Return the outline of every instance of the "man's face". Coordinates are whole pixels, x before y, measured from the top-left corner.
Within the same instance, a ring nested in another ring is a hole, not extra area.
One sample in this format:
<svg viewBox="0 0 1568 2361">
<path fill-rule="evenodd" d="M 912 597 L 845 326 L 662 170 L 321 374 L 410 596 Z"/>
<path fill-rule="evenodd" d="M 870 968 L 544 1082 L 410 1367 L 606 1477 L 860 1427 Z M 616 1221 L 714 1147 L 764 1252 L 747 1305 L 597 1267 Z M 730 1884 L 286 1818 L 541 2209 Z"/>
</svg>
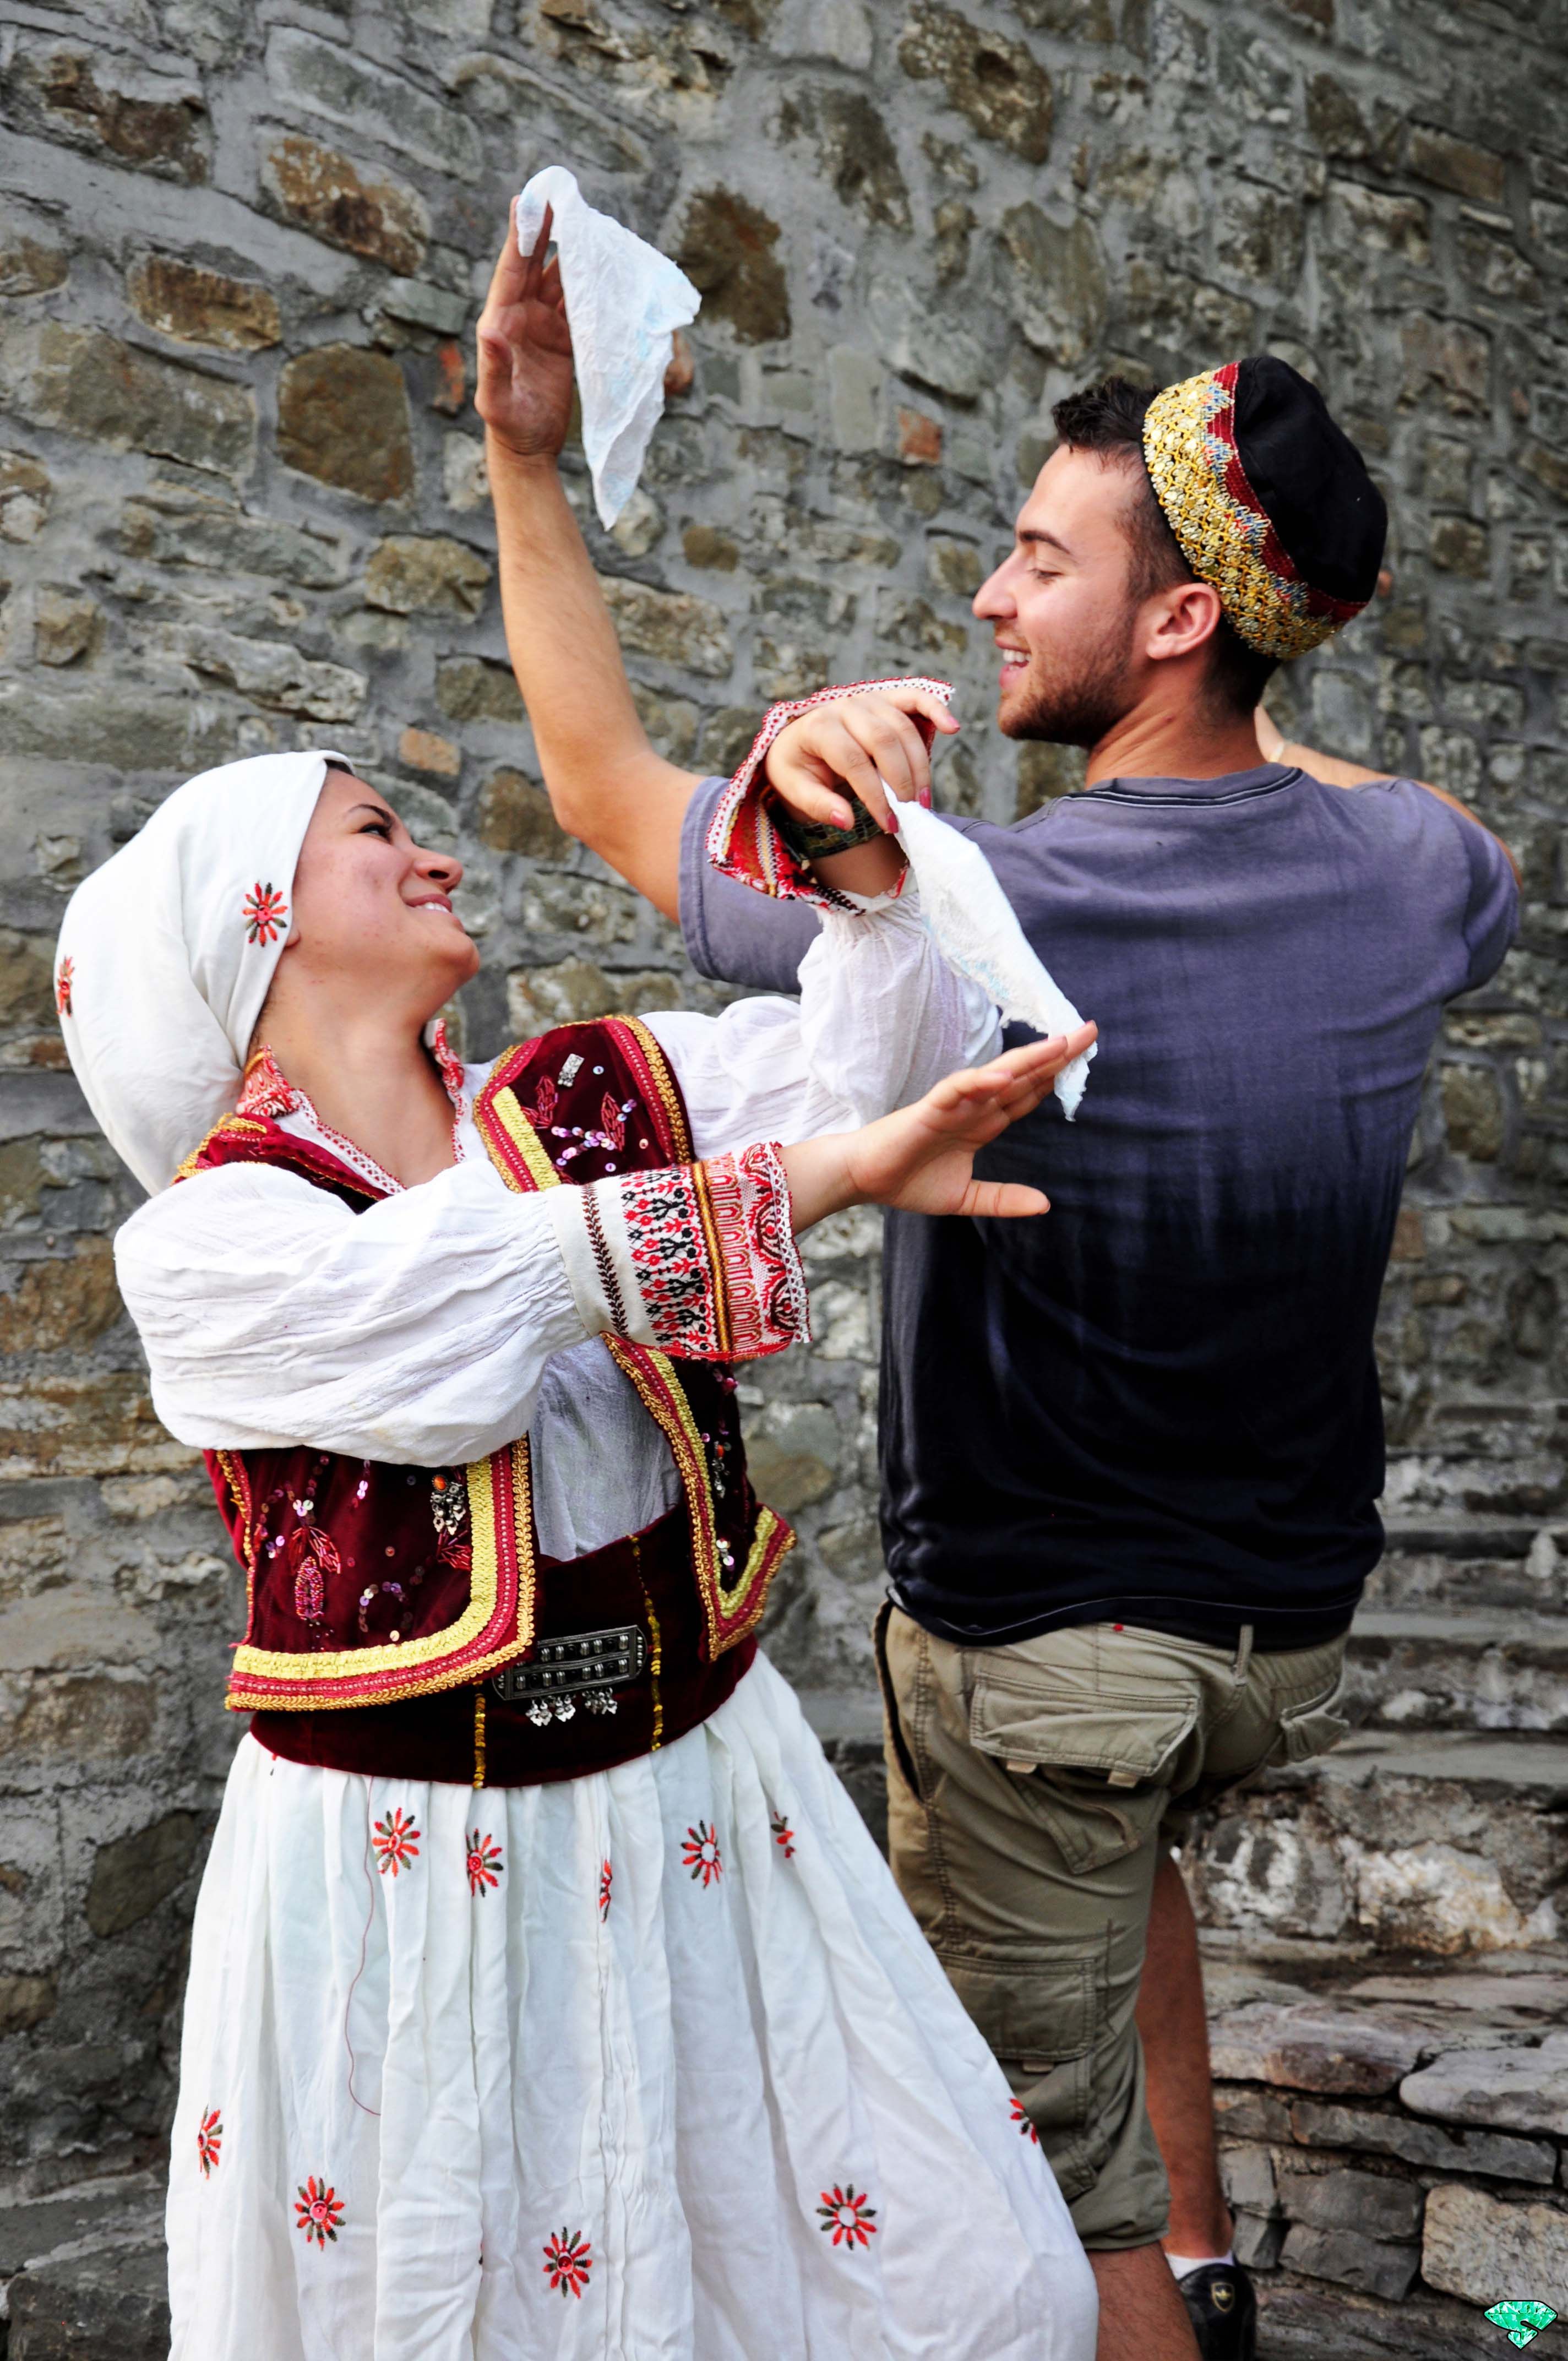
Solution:
<svg viewBox="0 0 1568 2361">
<path fill-rule="evenodd" d="M 1132 659 L 1134 629 L 1139 604 L 1131 592 L 1135 556 L 1127 528 L 1129 508 L 1141 490 L 1135 470 L 1120 461 L 1060 445 L 1043 467 L 1017 519 L 1015 546 L 972 601 L 976 618 L 992 623 L 1002 659 L 997 724 L 1009 737 L 1093 747 L 1139 699 Z"/>
</svg>

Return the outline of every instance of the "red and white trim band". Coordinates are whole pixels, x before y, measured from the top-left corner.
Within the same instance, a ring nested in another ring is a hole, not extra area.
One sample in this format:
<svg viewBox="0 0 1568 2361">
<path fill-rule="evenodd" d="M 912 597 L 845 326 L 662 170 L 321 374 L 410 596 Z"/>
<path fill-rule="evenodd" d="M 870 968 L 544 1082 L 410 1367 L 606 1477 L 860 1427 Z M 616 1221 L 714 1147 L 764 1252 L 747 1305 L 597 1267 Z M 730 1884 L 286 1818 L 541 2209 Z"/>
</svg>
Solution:
<svg viewBox="0 0 1568 2361">
<path fill-rule="evenodd" d="M 952 685 L 927 676 L 900 677 L 826 687 L 806 697 L 776 704 L 769 710 L 747 756 L 725 789 L 709 825 L 706 849 L 709 862 L 720 873 L 775 898 L 802 898 L 820 906 L 851 911 L 857 906 L 822 882 L 789 851 L 773 821 L 774 795 L 762 766 L 773 741 L 791 722 L 813 708 L 855 696 L 913 687 L 927 691 L 947 703 L 953 696 Z M 910 716 L 929 747 L 936 732 L 923 715 Z"/>
<path fill-rule="evenodd" d="M 794 1237 L 787 1180 L 776 1148 L 762 1142 L 733 1155 L 604 1179 L 578 1189 L 548 1191 L 545 1197 L 586 1332 L 613 1335 L 681 1358 L 723 1360 L 762 1357 L 809 1338 L 807 1290 Z"/>
</svg>

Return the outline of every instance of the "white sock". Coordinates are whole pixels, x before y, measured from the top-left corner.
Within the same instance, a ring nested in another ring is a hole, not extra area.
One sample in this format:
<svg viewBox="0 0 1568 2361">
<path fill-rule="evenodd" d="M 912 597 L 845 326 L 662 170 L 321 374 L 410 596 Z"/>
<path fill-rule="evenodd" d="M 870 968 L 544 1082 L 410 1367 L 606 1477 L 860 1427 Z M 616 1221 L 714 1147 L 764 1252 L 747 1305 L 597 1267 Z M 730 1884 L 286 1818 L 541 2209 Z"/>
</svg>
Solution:
<svg viewBox="0 0 1568 2361">
<path fill-rule="evenodd" d="M 1178 2280 L 1181 2279 L 1196 2270 L 1209 2266 L 1234 2265 L 1235 2260 L 1234 2248 L 1223 2256 L 1209 2256 L 1196 2257 L 1167 2252 L 1166 2258 Z"/>
</svg>

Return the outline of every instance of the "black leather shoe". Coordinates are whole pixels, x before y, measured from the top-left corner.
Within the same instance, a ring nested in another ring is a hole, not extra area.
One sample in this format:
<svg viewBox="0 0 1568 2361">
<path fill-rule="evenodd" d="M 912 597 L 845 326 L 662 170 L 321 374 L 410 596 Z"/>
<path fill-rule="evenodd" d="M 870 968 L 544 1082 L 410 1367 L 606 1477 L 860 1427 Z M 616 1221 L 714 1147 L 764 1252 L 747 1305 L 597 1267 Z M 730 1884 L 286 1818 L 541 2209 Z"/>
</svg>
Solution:
<svg viewBox="0 0 1568 2361">
<path fill-rule="evenodd" d="M 1204 2264 L 1177 2282 L 1193 2326 L 1201 2361 L 1255 2361 L 1257 2305 L 1254 2286 L 1245 2269 L 1238 2264 Z"/>
</svg>

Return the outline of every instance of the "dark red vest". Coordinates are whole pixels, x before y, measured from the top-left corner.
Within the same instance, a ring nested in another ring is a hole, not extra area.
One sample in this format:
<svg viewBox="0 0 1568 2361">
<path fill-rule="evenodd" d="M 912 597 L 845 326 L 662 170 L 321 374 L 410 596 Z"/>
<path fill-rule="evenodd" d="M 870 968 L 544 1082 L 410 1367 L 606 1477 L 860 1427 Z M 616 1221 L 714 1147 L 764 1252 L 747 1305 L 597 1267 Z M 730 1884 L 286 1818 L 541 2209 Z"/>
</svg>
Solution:
<svg viewBox="0 0 1568 2361">
<path fill-rule="evenodd" d="M 215 1492 L 248 1582 L 248 1627 L 233 1662 L 227 1705 L 257 1713 L 256 1732 L 281 1754 L 344 1768 L 510 1784 L 572 1775 L 649 1751 L 712 1712 L 750 1662 L 770 1579 L 795 1536 L 750 1489 L 731 1375 L 724 1365 L 670 1357 L 609 1335 L 602 1340 L 663 1433 L 682 1481 L 683 1504 L 646 1532 L 574 1562 L 558 1586 L 534 1539 L 526 1437 L 467 1467 L 396 1467 L 308 1448 L 206 1454 Z M 502 1054 L 476 1099 L 475 1122 L 501 1176 L 518 1191 L 692 1160 L 689 1131 L 677 1083 L 652 1035 L 634 1020 L 609 1019 L 563 1027 Z M 636 1629 L 643 1663 L 613 1705 L 543 1722 L 500 1692 L 518 1684 L 504 1669 L 571 1655 L 567 1636 Z M 280 1164 L 363 1211 L 379 1193 L 365 1176 L 265 1117 L 228 1115 L 216 1126 L 181 1175 L 241 1160 Z"/>
</svg>

